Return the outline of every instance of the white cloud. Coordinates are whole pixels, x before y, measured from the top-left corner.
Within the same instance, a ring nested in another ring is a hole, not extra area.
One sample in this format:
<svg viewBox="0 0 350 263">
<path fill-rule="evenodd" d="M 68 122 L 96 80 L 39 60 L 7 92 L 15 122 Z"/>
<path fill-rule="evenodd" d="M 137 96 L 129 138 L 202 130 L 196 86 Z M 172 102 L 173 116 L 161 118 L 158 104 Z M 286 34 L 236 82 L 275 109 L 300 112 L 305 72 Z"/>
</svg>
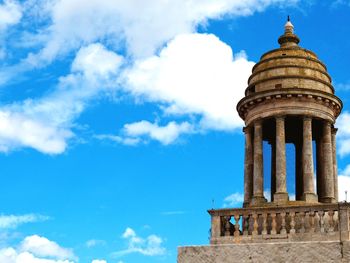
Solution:
<svg viewBox="0 0 350 263">
<path fill-rule="evenodd" d="M 91 263 L 108 263 L 106 262 L 108 261 L 104 260 L 95 259 L 94 261 L 93 259 Z"/>
<path fill-rule="evenodd" d="M 125 124 L 123 129 L 127 139 L 146 137 L 156 140 L 160 142 L 165 145 L 171 144 L 177 140 L 180 135 L 186 133 L 193 133 L 193 126 L 187 122 L 183 122 L 179 124 L 173 121 L 168 123 L 166 126 L 159 126 L 158 124 L 154 124 L 147 121 L 142 121 L 138 122 L 129 124 Z"/>
<path fill-rule="evenodd" d="M 340 173 L 338 177 L 338 200 L 341 201 L 345 201 L 349 202 L 350 200 L 350 165 L 347 165 L 344 170 L 340 171 Z M 347 191 L 347 197 L 345 193 L 345 192 Z"/>
<path fill-rule="evenodd" d="M 30 147 L 47 154 L 58 154 L 67 150 L 68 142 L 74 138 L 75 120 L 85 109 L 90 101 L 105 92 L 118 89 L 120 84 L 126 85 L 125 90 L 136 96 L 159 104 L 167 116 L 182 115 L 200 117 L 200 122 L 195 124 L 170 122 L 164 127 L 142 121 L 125 125 L 122 135 L 102 135 L 107 139 L 130 145 L 135 145 L 144 141 L 146 137 L 168 144 L 176 141 L 180 134 L 193 132 L 193 125 L 198 131 L 210 129 L 230 131 L 243 125 L 235 111 L 236 102 L 242 97 L 250 71 L 254 63 L 247 60 L 244 51 L 233 56 L 231 48 L 213 35 L 201 34 L 192 34 L 198 25 L 204 23 L 209 19 L 219 19 L 225 15 L 241 16 L 264 10 L 271 5 L 284 5 L 295 4 L 299 0 L 219 0 L 214 2 L 207 0 L 192 0 L 166 1 L 161 4 L 156 0 L 145 1 L 99 0 L 55 0 L 45 1 L 33 0 L 25 7 L 45 12 L 49 25 L 36 31 L 38 35 L 29 35 L 31 43 L 40 43 L 43 48 L 37 53 L 31 53 L 21 64 L 2 71 L 0 79 L 6 79 L 7 74 L 18 74 L 31 68 L 44 66 L 54 60 L 59 56 L 78 51 L 71 67 L 71 73 L 60 78 L 56 90 L 36 100 L 28 99 L 22 102 L 0 107 L 0 124 L 0 151 L 7 152 L 17 148 Z M 123 50 L 125 45 L 128 61 L 124 61 L 123 57 L 105 48 L 98 41 L 106 42 L 113 50 Z M 125 69 L 130 61 L 135 62 L 125 73 L 122 80 L 117 79 L 120 71 Z M 170 40 L 157 57 L 152 55 Z M 143 126 L 143 131 L 134 132 L 133 128 Z M 29 15 L 40 20 L 39 16 Z"/>
<path fill-rule="evenodd" d="M 45 221 L 49 219 L 49 217 L 37 214 L 27 214 L 23 215 L 0 215 L 0 229 L 15 228 L 22 224 L 38 222 Z"/>
<path fill-rule="evenodd" d="M 29 236 L 24 239 L 17 249 L 10 247 L 0 249 L 0 262 L 13 263 L 73 263 L 72 259 L 73 260 L 77 260 L 72 251 L 68 249 L 60 247 L 58 244 L 45 238 L 34 235 L 35 236 Z"/>
<path fill-rule="evenodd" d="M 240 52 L 234 57 L 230 47 L 211 34 L 188 34 L 178 36 L 173 40 L 161 51 L 159 56 L 155 56 L 136 62 L 133 68 L 125 72 L 124 79 L 127 89 L 135 96 L 141 97 L 147 100 L 162 103 L 165 113 L 170 115 L 195 114 L 202 116 L 200 125 L 203 129 L 230 130 L 242 126 L 243 122 L 236 113 L 235 107 L 239 99 L 243 97 L 247 81 L 254 63 L 247 60 L 244 52 Z"/>
<path fill-rule="evenodd" d="M 58 55 L 67 53 L 72 49 L 101 40 L 108 39 L 117 46 L 121 43 L 125 45 L 129 54 L 135 57 L 146 57 L 152 55 L 160 47 L 178 34 L 194 32 L 199 24 L 205 24 L 208 19 L 219 19 L 225 15 L 240 16 L 250 15 L 257 11 L 262 11 L 271 5 L 295 5 L 299 0 L 219 0 L 215 1 L 207 0 L 188 0 L 168 1 L 148 0 L 147 2 L 139 0 L 130 1 L 116 0 L 56 0 L 51 2 L 51 7 L 48 14 L 52 23 L 36 37 L 40 41 L 44 42 L 44 48 L 37 54 L 32 54 L 27 61 L 37 66 L 46 61 L 50 62 Z M 47 11 L 47 5 L 44 0 L 43 10 Z"/>
<path fill-rule="evenodd" d="M 122 144 L 132 146 L 139 145 L 137 144 L 141 143 L 141 139 L 139 138 L 132 138 L 119 136 L 115 135 L 107 134 L 98 134 L 100 135 L 96 135 L 93 137 L 99 140 L 107 140 Z"/>
<path fill-rule="evenodd" d="M 182 215 L 186 213 L 186 211 L 164 211 L 166 212 L 162 212 L 161 215 L 167 216 L 178 215 Z"/>
<path fill-rule="evenodd" d="M 338 133 L 337 132 L 338 148 L 339 146 L 338 152 L 342 157 L 350 153 L 350 114 L 348 111 L 344 111 L 339 117 L 337 121 Z"/>
<path fill-rule="evenodd" d="M 107 243 L 103 240 L 92 239 L 90 240 L 89 240 L 84 244 L 89 248 L 95 247 L 100 245 L 104 245 Z"/>
<path fill-rule="evenodd" d="M 116 87 L 114 82 L 118 74 L 118 70 L 123 61 L 122 57 L 108 50 L 100 44 L 91 44 L 91 45 L 81 48 L 72 64 L 72 73 L 60 79 L 56 90 L 39 99 L 35 100 L 28 99 L 22 102 L 3 106 L 0 110 L 0 151 L 6 152 L 17 148 L 26 147 L 30 147 L 44 153 L 53 154 L 58 154 L 64 152 L 67 147 L 67 141 L 73 138 L 74 134 L 71 129 L 74 125 L 74 121 L 86 107 L 88 102 L 100 93 L 109 91 L 112 87 Z"/>
<path fill-rule="evenodd" d="M 71 259 L 75 258 L 75 257 L 71 249 L 67 249 L 60 246 L 55 242 L 53 241 L 48 240 L 47 238 L 36 235 L 32 235 L 25 238 L 20 245 L 20 251 L 30 252 L 31 253 L 37 256 L 42 257 L 53 257 L 59 259 Z"/>
<path fill-rule="evenodd" d="M 13 0 L 6 0 L 1 4 L 0 5 L 0 30 L 4 30 L 5 29 L 9 26 L 17 24 L 21 20 L 22 16 L 22 8 L 18 2 Z"/>
<path fill-rule="evenodd" d="M 241 206 L 244 200 L 244 195 L 241 193 L 239 191 L 228 196 L 224 199 L 224 203 L 223 207 L 234 207 Z"/>
<path fill-rule="evenodd" d="M 132 229 L 128 227 L 125 231 L 122 236 L 122 238 L 128 241 L 128 247 L 127 249 L 118 251 L 113 253 L 114 254 L 112 255 L 117 257 L 133 253 L 139 253 L 146 256 L 158 256 L 165 255 L 166 251 L 166 250 L 163 246 L 162 248 L 163 239 L 160 237 L 156 235 L 149 235 L 148 237 L 144 238 L 137 236 L 136 232 Z"/>
</svg>

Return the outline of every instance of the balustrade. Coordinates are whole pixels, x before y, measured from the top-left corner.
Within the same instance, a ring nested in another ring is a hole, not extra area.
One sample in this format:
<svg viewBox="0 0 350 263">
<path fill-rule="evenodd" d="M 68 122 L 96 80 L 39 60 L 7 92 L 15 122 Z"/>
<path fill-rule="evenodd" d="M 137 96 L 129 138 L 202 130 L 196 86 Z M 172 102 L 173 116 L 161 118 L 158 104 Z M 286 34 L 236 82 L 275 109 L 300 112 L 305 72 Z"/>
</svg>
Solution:
<svg viewBox="0 0 350 263">
<path fill-rule="evenodd" d="M 219 229 L 216 234 L 211 236 L 211 243 L 248 242 L 263 242 L 264 240 L 279 239 L 298 241 L 306 241 L 315 239 L 322 235 L 322 240 L 339 240 L 340 236 L 344 240 L 350 240 L 349 229 L 350 231 L 350 204 L 346 203 L 341 203 L 337 204 L 326 204 L 302 206 L 268 207 L 264 207 L 251 209 L 247 208 L 237 209 L 228 209 L 212 210 L 208 211 L 212 217 L 219 217 L 221 220 L 212 220 L 212 225 L 212 229 Z M 219 226 L 213 224 L 220 224 Z"/>
</svg>

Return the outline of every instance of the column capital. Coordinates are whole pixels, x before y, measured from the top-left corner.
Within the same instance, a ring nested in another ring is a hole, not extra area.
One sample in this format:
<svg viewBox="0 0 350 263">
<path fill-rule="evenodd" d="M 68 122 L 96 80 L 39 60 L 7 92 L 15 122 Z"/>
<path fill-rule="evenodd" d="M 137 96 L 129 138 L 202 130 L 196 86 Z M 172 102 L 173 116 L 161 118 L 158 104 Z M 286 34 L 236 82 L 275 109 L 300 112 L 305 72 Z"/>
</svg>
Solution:
<svg viewBox="0 0 350 263">
<path fill-rule="evenodd" d="M 332 123 L 330 121 L 326 120 L 324 120 L 323 123 L 326 127 L 327 126 L 331 127 Z"/>
<path fill-rule="evenodd" d="M 274 119 L 279 120 L 283 120 L 287 117 L 284 115 L 278 115 L 274 117 L 276 118 Z"/>
<path fill-rule="evenodd" d="M 262 126 L 263 120 L 264 119 L 257 119 L 256 121 L 255 119 L 254 126 Z"/>
<path fill-rule="evenodd" d="M 312 121 L 312 117 L 310 116 L 306 116 L 308 115 L 304 116 L 301 118 L 305 121 Z"/>
<path fill-rule="evenodd" d="M 332 135 L 336 135 L 338 130 L 338 128 L 333 128 L 331 129 Z"/>
<path fill-rule="evenodd" d="M 252 129 L 250 126 L 245 126 L 247 127 L 243 127 L 242 131 L 245 133 L 250 133 Z"/>
</svg>

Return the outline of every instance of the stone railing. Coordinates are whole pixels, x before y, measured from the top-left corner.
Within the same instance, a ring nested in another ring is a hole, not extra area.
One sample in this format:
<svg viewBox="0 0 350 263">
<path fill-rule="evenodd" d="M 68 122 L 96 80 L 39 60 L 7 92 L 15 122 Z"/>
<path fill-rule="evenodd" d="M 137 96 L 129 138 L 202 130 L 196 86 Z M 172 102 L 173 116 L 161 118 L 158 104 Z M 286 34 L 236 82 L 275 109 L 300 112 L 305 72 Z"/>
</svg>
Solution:
<svg viewBox="0 0 350 263">
<path fill-rule="evenodd" d="M 338 240 L 341 241 L 350 240 L 350 203 L 338 203 L 336 204 L 320 204 L 306 205 L 272 206 L 248 208 L 236 209 L 221 209 L 208 211 L 211 216 L 211 244 L 241 243 L 270 242 L 274 240 L 282 241 L 311 241 L 315 240 L 330 241 Z"/>
</svg>

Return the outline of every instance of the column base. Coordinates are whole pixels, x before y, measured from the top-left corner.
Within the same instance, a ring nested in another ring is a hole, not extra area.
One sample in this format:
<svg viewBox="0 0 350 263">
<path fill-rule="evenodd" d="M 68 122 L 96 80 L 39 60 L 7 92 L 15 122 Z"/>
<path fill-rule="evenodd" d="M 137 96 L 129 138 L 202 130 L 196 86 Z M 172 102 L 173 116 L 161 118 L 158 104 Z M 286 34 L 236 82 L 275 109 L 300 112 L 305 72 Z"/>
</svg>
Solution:
<svg viewBox="0 0 350 263">
<path fill-rule="evenodd" d="M 251 201 L 246 201 L 244 202 L 243 203 L 243 208 L 249 207 Z"/>
<path fill-rule="evenodd" d="M 336 199 L 333 197 L 320 197 L 319 200 L 319 202 L 324 203 L 336 203 Z"/>
<path fill-rule="evenodd" d="M 284 192 L 278 192 L 280 193 L 275 193 L 273 198 L 273 202 L 275 203 L 279 203 L 279 204 L 283 203 L 287 203 L 289 200 L 289 198 L 288 193 Z"/>
<path fill-rule="evenodd" d="M 260 205 L 261 204 L 265 204 L 267 201 L 267 199 L 262 196 L 253 196 L 253 198 L 251 200 L 250 204 L 254 206 Z"/>
<path fill-rule="evenodd" d="M 318 203 L 318 196 L 316 194 L 312 193 L 304 193 L 302 197 L 302 200 L 308 203 Z"/>
</svg>

